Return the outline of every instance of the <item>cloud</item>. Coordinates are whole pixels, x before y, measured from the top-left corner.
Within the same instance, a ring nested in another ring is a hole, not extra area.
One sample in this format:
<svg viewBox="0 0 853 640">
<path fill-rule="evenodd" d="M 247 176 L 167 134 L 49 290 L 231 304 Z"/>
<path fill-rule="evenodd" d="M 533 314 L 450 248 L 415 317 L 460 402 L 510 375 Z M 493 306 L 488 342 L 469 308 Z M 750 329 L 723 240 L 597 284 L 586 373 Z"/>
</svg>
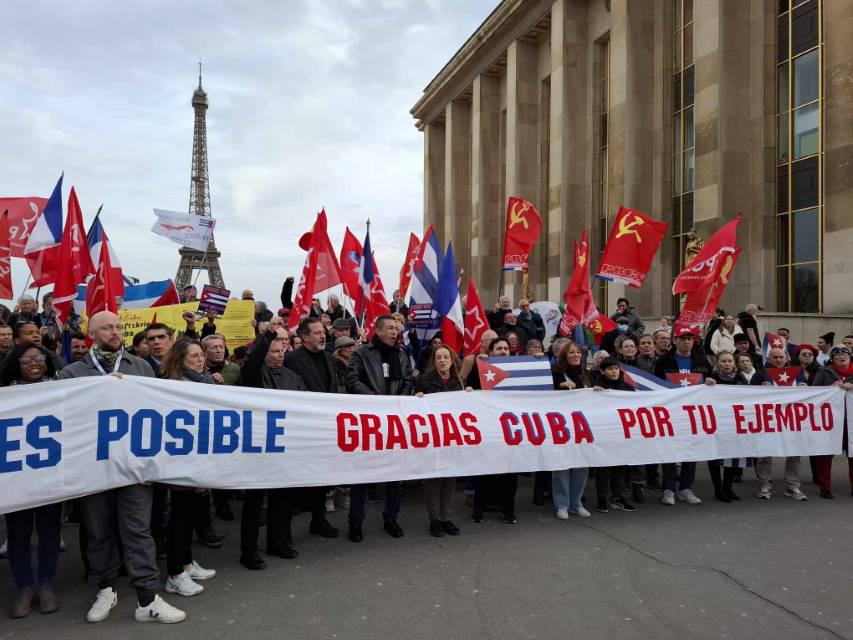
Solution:
<svg viewBox="0 0 853 640">
<path fill-rule="evenodd" d="M 347 225 L 361 238 L 368 216 L 379 267 L 389 289 L 393 288 L 410 232 L 422 233 L 423 140 L 408 112 L 428 82 L 494 7 L 494 0 L 347 0 L 234 3 L 225 1 L 114 3 L 103 1 L 63 4 L 12 0 L 0 8 L 5 38 L 0 73 L 5 98 L 0 106 L 0 194 L 46 196 L 64 169 L 67 188 L 75 184 L 88 221 L 102 201 L 105 205 L 102 219 L 127 272 L 144 280 L 174 277 L 178 264 L 177 247 L 149 233 L 153 207 L 182 210 L 188 203 L 193 117 L 190 100 L 197 81 L 196 60 L 204 59 L 204 87 L 211 101 L 207 119 L 211 197 L 225 282 L 234 292 L 249 287 L 275 307 L 283 277 L 299 275 L 305 255 L 295 244 L 321 207 L 327 207 L 333 244 L 339 246 Z M 19 292 L 27 273 L 24 261 L 14 261 L 15 285 Z"/>
</svg>

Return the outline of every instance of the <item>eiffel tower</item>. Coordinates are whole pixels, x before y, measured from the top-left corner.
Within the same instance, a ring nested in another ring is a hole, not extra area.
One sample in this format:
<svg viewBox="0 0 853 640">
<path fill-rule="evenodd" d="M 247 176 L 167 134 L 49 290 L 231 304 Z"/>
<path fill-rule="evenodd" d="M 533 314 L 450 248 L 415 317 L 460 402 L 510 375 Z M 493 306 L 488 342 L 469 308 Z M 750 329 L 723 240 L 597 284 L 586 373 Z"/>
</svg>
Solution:
<svg viewBox="0 0 853 640">
<path fill-rule="evenodd" d="M 206 112 L 208 108 L 208 97 L 202 86 L 201 61 L 199 67 L 199 84 L 192 97 L 192 104 L 194 111 L 194 128 L 189 212 L 197 215 L 211 217 L 211 211 L 208 166 L 206 124 Z M 179 248 L 180 260 L 175 282 L 178 291 L 182 292 L 184 287 L 193 283 L 193 275 L 195 271 L 207 270 L 210 284 L 216 287 L 225 288 L 224 282 L 219 264 L 220 253 L 212 239 L 206 252 L 186 247 Z"/>
</svg>

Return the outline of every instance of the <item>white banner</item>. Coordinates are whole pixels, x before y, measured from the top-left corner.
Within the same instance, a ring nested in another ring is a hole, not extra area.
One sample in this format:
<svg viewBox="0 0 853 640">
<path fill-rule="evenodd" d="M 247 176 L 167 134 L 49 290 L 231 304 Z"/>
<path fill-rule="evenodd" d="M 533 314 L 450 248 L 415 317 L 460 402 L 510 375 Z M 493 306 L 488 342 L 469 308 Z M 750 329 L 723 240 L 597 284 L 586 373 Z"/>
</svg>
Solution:
<svg viewBox="0 0 853 640">
<path fill-rule="evenodd" d="M 167 238 L 180 245 L 201 251 L 206 251 L 212 239 L 216 220 L 210 217 L 186 213 L 154 209 L 157 219 L 151 229 L 153 233 Z"/>
<path fill-rule="evenodd" d="M 227 387 L 126 376 L 86 378 L 0 388 L 0 514 L 146 480 L 213 488 L 252 488 L 351 484 L 431 477 L 447 477 L 596 466 L 747 457 L 833 454 L 841 452 L 845 393 L 835 387 L 775 387 L 699 386 L 656 392 L 464 392 L 432 394 L 424 398 L 341 395 L 330 398 L 307 393 Z"/>
</svg>

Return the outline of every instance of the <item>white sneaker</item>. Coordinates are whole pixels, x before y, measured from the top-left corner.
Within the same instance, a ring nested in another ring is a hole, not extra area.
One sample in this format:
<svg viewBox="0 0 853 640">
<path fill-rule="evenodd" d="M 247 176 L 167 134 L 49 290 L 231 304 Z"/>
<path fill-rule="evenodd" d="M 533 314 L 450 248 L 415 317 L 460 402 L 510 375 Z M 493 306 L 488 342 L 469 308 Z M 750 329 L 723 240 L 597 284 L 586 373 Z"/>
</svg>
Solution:
<svg viewBox="0 0 853 640">
<path fill-rule="evenodd" d="M 568 509 L 559 509 L 556 511 L 556 515 L 557 519 L 566 520 L 570 519 L 569 518 L 569 514 Z"/>
<path fill-rule="evenodd" d="M 582 505 L 575 510 L 570 510 L 569 513 L 580 517 L 587 518 L 591 517 L 591 513 Z"/>
<path fill-rule="evenodd" d="M 756 497 L 760 499 L 771 500 L 772 490 L 770 486 L 762 486 L 759 490 Z"/>
<path fill-rule="evenodd" d="M 673 491 L 668 489 L 663 491 L 663 495 L 661 501 L 663 505 L 671 506 L 675 506 L 675 495 Z"/>
<path fill-rule="evenodd" d="M 185 573 L 193 580 L 206 580 L 212 578 L 216 575 L 216 570 L 206 569 L 200 566 L 197 561 L 192 561 L 190 568 L 185 570 Z"/>
<path fill-rule="evenodd" d="M 807 501 L 807 495 L 802 492 L 799 488 L 793 488 L 785 491 L 784 495 L 796 501 Z"/>
<path fill-rule="evenodd" d="M 334 499 L 332 498 L 326 498 L 325 501 L 325 512 L 327 513 L 331 513 L 335 512 L 336 508 L 335 506 Z"/>
<path fill-rule="evenodd" d="M 6 558 L 8 555 L 7 544 L 7 540 L 4 540 L 2 545 L 0 547 L 0 558 Z"/>
<path fill-rule="evenodd" d="M 204 587 L 194 582 L 187 571 L 185 571 L 175 577 L 169 576 L 166 581 L 165 588 L 166 592 L 180 595 L 190 597 L 200 594 L 204 591 Z"/>
<path fill-rule="evenodd" d="M 134 616 L 137 621 L 144 622 L 154 621 L 167 624 L 178 623 L 186 619 L 186 613 L 166 603 L 159 595 L 155 595 L 154 600 L 147 606 L 137 606 Z"/>
<path fill-rule="evenodd" d="M 117 603 L 117 593 L 111 588 L 107 587 L 99 591 L 94 602 L 87 613 L 86 620 L 91 623 L 95 623 L 103 621 L 109 616 L 111 609 L 115 607 Z"/>
<path fill-rule="evenodd" d="M 692 489 L 682 489 L 677 492 L 675 496 L 678 500 L 694 505 L 701 504 L 702 500 L 696 496 Z"/>
</svg>

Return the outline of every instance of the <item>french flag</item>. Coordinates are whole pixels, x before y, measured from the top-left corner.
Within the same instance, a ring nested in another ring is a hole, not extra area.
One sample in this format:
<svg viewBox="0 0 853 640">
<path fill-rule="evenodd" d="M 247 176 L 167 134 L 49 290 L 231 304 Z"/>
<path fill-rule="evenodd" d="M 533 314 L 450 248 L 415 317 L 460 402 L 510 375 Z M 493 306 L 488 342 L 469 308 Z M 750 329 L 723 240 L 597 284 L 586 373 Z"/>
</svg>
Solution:
<svg viewBox="0 0 853 640">
<path fill-rule="evenodd" d="M 87 234 L 87 242 L 89 250 L 93 263 L 97 265 L 100 257 L 102 243 L 106 242 L 109 253 L 109 257 L 111 266 L 110 273 L 110 281 L 113 294 L 122 298 L 125 294 L 125 280 L 123 277 L 121 266 L 117 256 L 105 232 L 98 215 L 93 222 Z"/>
<path fill-rule="evenodd" d="M 413 271 L 408 293 L 407 306 L 423 304 L 433 306 L 438 292 L 438 282 L 441 269 L 444 262 L 444 256 L 441 246 L 431 224 L 426 231 L 414 260 Z M 438 331 L 440 322 L 435 316 L 433 325 L 427 329 L 422 337 L 427 340 Z"/>
<path fill-rule="evenodd" d="M 176 304 L 180 303 L 178 292 L 172 280 L 162 280 L 124 287 L 125 292 L 121 306 L 121 310 L 141 309 Z M 86 309 L 86 285 L 78 285 L 77 290 L 77 296 L 74 302 L 75 312 L 80 316 Z"/>
<path fill-rule="evenodd" d="M 629 365 L 621 364 L 621 367 L 624 373 L 624 377 L 626 382 L 631 385 L 638 391 L 648 391 L 667 390 L 677 388 L 681 386 L 657 377 L 641 369 Z"/>
<path fill-rule="evenodd" d="M 452 244 L 449 242 L 447 252 L 442 264 L 433 306 L 440 319 L 440 328 L 442 336 L 442 342 L 446 344 L 457 353 L 462 351 L 464 340 L 464 316 L 456 276 L 456 268 Z"/>
<path fill-rule="evenodd" d="M 59 253 L 63 231 L 62 185 L 64 173 L 59 179 L 42 213 L 37 219 L 24 248 L 24 254 L 33 277 L 32 287 L 40 287 L 55 283 L 59 266 Z"/>
</svg>

